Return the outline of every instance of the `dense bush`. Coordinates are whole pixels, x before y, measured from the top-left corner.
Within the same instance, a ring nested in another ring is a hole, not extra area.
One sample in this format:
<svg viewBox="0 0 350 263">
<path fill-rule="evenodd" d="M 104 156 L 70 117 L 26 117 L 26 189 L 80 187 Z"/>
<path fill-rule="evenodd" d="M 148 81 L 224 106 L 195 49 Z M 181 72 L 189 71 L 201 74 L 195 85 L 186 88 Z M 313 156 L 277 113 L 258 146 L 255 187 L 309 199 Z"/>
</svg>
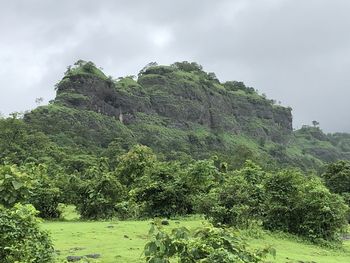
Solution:
<svg viewBox="0 0 350 263">
<path fill-rule="evenodd" d="M 157 216 L 168 217 L 178 215 L 184 215 L 190 213 L 192 210 L 192 206 L 190 198 L 191 191 L 184 181 L 182 176 L 180 176 L 181 170 L 177 164 L 165 163 L 159 163 L 161 162 L 155 164 L 152 168 L 147 169 L 142 177 L 138 179 L 134 189 L 130 191 L 132 200 L 140 206 L 140 212 L 143 217 L 153 217 Z"/>
<path fill-rule="evenodd" d="M 215 165 L 213 160 L 200 160 L 191 164 L 187 167 L 186 172 L 182 179 L 184 180 L 191 190 L 192 195 L 193 194 L 206 193 L 215 185 L 222 180 L 222 175 L 219 170 Z"/>
<path fill-rule="evenodd" d="M 350 162 L 346 161 L 340 161 L 330 164 L 326 167 L 326 171 L 322 176 L 324 179 L 327 186 L 332 192 L 341 194 L 350 193 Z"/>
<path fill-rule="evenodd" d="M 223 225 L 239 227 L 247 227 L 254 221 L 261 222 L 265 228 L 272 230 L 279 230 L 303 236 L 315 241 L 319 239 L 332 240 L 336 240 L 347 225 L 346 221 L 348 209 L 344 201 L 340 196 L 333 194 L 326 188 L 318 177 L 314 176 L 307 176 L 300 172 L 293 170 L 286 170 L 270 174 L 266 173 L 259 167 L 251 162 L 247 162 L 241 170 L 227 173 L 225 180 L 221 185 L 210 190 L 208 194 L 204 194 L 199 197 L 199 211 L 203 213 L 216 225 Z"/>
<path fill-rule="evenodd" d="M 271 174 L 266 181 L 265 186 L 267 198 L 266 199 L 264 226 L 269 229 L 275 230 L 277 229 L 300 235 L 305 236 L 313 240 L 320 239 L 334 240 L 347 224 L 346 219 L 348 208 L 341 197 L 330 192 L 317 177 L 307 177 L 299 172 L 291 170 L 286 170 L 277 173 Z"/>
<path fill-rule="evenodd" d="M 146 169 L 153 166 L 154 162 L 156 161 L 156 157 L 152 150 L 149 147 L 141 145 L 136 145 L 127 153 L 123 155 L 119 158 L 119 162 L 116 170 L 119 176 L 119 179 L 121 183 L 129 187 L 144 175 Z"/>
<path fill-rule="evenodd" d="M 60 202 L 62 201 L 61 196 L 61 190 L 58 186 L 58 182 L 59 178 L 51 177 L 48 176 L 46 167 L 42 165 L 35 166 L 31 165 L 27 165 L 25 168 L 27 172 L 31 174 L 34 179 L 34 187 L 28 201 L 30 203 L 39 211 L 39 216 L 46 219 L 55 218 L 60 218 L 60 212 L 58 208 Z"/>
<path fill-rule="evenodd" d="M 317 239 L 320 238 L 328 240 L 339 239 L 339 235 L 343 230 L 345 233 L 347 224 L 346 220 L 347 214 L 349 210 L 341 197 L 335 194 L 330 193 L 328 189 L 320 182 L 318 178 L 314 178 L 306 183 L 305 184 L 301 199 L 302 201 L 300 205 L 299 210 L 301 221 L 297 234 L 304 235 L 313 239 Z"/>
<path fill-rule="evenodd" d="M 47 233 L 40 228 L 38 219 L 35 217 L 37 213 L 33 206 L 16 204 L 13 208 L 7 209 L 0 205 L 0 258 L 2 263 L 26 262 L 41 263 L 46 263 L 53 262 L 53 252 L 54 252 L 52 244 Z"/>
<path fill-rule="evenodd" d="M 203 212 L 208 219 L 209 219 L 216 225 L 242 226 L 247 224 L 250 217 L 249 195 L 248 188 L 248 184 L 242 176 L 233 176 L 227 179 L 223 185 L 217 188 L 212 189 L 209 194 L 205 194 L 200 196 L 200 201 L 198 205 L 198 211 Z"/>
<path fill-rule="evenodd" d="M 59 212 L 57 208 L 60 201 L 60 189 L 56 186 L 57 182 L 56 178 L 52 178 L 47 175 L 47 171 L 44 165 L 27 164 L 27 165 L 19 167 L 15 165 L 4 165 L 0 166 L 0 203 L 6 207 L 10 207 L 19 202 L 24 203 L 32 203 L 39 212 L 39 216 L 43 218 L 59 218 Z"/>
<path fill-rule="evenodd" d="M 201 211 L 216 225 L 224 224 L 231 226 L 247 226 L 251 220 L 257 220 L 262 218 L 263 214 L 264 195 L 265 196 L 262 183 L 265 175 L 261 168 L 250 162 L 246 162 L 245 167 L 240 170 L 233 172 L 227 174 L 224 182 L 218 187 L 212 189 L 209 194 L 205 194 L 200 198 L 201 202 L 199 202 L 199 211 Z"/>
<path fill-rule="evenodd" d="M 98 167 L 92 167 L 89 171 L 85 178 L 81 179 L 78 191 L 79 198 L 76 204 L 78 210 L 83 218 L 93 219 L 104 218 L 110 218 L 116 216 L 116 212 L 115 207 L 117 203 L 121 201 L 126 197 L 126 193 L 125 188 L 119 181 L 116 173 L 107 171 Z"/>
<path fill-rule="evenodd" d="M 237 262 L 246 263 L 262 262 L 268 253 L 276 254 L 273 248 L 268 248 L 258 251 L 252 251 L 248 249 L 243 241 L 238 236 L 228 229 L 217 228 L 210 226 L 198 228 L 193 234 L 184 227 L 173 229 L 171 235 L 163 230 L 157 225 L 153 225 L 150 231 L 152 238 L 146 245 L 144 252 L 146 258 L 146 262 L 151 263 L 167 263 L 172 262 L 172 259 L 178 259 L 179 262 L 228 263 L 233 263 Z"/>
</svg>

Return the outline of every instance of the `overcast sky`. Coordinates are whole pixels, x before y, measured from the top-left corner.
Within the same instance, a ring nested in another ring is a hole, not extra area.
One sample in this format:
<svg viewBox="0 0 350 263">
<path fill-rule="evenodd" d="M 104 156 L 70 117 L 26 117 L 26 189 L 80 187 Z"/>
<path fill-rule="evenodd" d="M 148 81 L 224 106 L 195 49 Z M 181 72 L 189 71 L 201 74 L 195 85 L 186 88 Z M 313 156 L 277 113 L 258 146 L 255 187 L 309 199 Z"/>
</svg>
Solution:
<svg viewBox="0 0 350 263">
<path fill-rule="evenodd" d="M 116 77 L 127 75 L 136 75 L 141 68 L 149 62 L 155 61 L 161 64 L 169 64 L 179 60 L 195 61 L 202 65 L 206 71 L 214 71 L 221 81 L 232 80 L 240 80 L 264 93 L 269 97 L 293 108 L 294 128 L 300 128 L 302 124 L 310 124 L 314 120 L 319 121 L 323 129 L 328 132 L 350 132 L 349 112 L 350 76 L 350 0 L 170 0 L 110 0 L 91 1 L 87 0 L 12 0 L 0 2 L 0 112 L 7 114 L 11 112 L 28 110 L 35 107 L 35 98 L 43 97 L 46 102 L 54 98 L 54 85 L 62 76 L 67 66 L 79 59 L 90 60 L 105 70 L 106 74 Z"/>
</svg>

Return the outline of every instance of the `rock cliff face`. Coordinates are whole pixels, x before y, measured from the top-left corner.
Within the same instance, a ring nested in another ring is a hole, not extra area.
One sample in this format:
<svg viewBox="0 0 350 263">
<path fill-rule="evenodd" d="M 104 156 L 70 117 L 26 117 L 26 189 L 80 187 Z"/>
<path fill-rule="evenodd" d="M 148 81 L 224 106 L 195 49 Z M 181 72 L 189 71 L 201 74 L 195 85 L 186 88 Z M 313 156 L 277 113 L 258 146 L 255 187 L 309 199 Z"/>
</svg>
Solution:
<svg viewBox="0 0 350 263">
<path fill-rule="evenodd" d="M 215 79 L 209 78 L 208 74 L 200 70 L 187 71 L 174 67 L 159 66 L 151 67 L 143 72 L 136 81 L 129 77 L 123 78 L 118 81 L 113 81 L 109 79 L 104 79 L 92 74 L 76 74 L 66 76 L 57 87 L 57 95 L 55 103 L 77 109 L 94 111 L 115 118 L 127 126 L 132 125 L 140 121 L 140 116 L 148 115 L 162 120 L 164 126 L 183 130 L 188 130 L 195 126 L 201 126 L 215 133 L 226 133 L 238 135 L 243 134 L 251 137 L 280 143 L 284 143 L 292 132 L 292 120 L 291 109 L 275 105 L 271 101 L 244 87 L 240 89 L 229 89 Z"/>
</svg>

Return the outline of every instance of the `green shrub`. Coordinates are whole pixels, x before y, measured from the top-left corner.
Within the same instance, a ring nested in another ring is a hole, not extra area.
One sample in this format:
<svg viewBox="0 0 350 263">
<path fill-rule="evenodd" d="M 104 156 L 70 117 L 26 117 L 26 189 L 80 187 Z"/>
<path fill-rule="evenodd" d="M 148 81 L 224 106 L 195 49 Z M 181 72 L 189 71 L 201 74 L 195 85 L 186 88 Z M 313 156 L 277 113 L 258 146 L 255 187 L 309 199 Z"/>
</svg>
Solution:
<svg viewBox="0 0 350 263">
<path fill-rule="evenodd" d="M 224 225 L 240 227 L 247 227 L 251 221 L 260 220 L 264 214 L 263 207 L 265 196 L 265 192 L 263 188 L 263 181 L 265 174 L 260 167 L 249 161 L 248 161 L 242 169 L 237 171 L 226 174 L 226 178 L 224 182 L 217 187 L 212 189 L 208 194 L 203 194 L 199 196 L 198 206 L 199 211 L 203 213 L 216 225 Z"/>
<path fill-rule="evenodd" d="M 249 200 L 250 196 L 248 190 L 249 186 L 245 179 L 241 176 L 234 176 L 228 178 L 224 184 L 219 187 L 213 189 L 207 194 L 199 195 L 199 211 L 204 213 L 207 218 L 215 225 L 240 226 L 248 225 L 247 224 L 249 220 L 254 218 L 250 216 L 251 207 L 250 209 Z"/>
<path fill-rule="evenodd" d="M 146 262 L 151 263 L 167 263 L 172 262 L 172 259 L 176 259 L 180 262 L 226 263 L 233 263 L 237 262 L 246 263 L 262 262 L 268 253 L 275 254 L 275 250 L 271 248 L 267 248 L 259 251 L 253 251 L 249 250 L 239 236 L 228 229 L 217 228 L 210 226 L 202 227 L 198 229 L 193 233 L 184 227 L 173 229 L 170 235 L 162 229 L 159 225 L 152 225 L 150 232 L 152 238 L 146 245 L 144 251 Z"/>
<path fill-rule="evenodd" d="M 143 176 L 139 178 L 135 186 L 130 192 L 131 197 L 140 207 L 140 212 L 142 217 L 156 217 L 154 216 L 166 217 L 189 214 L 192 210 L 192 206 L 190 198 L 191 191 L 182 179 L 180 167 L 175 163 L 163 163 L 159 162 L 154 164 L 152 168 L 148 168 L 145 172 Z"/>
<path fill-rule="evenodd" d="M 28 202 L 32 204 L 39 212 L 39 217 L 47 219 L 60 217 L 60 212 L 58 206 L 61 201 L 61 190 L 57 187 L 58 182 L 58 178 L 53 178 L 48 176 L 46 167 L 42 165 L 34 166 L 28 164 L 26 168 L 27 172 L 31 174 L 34 179 L 34 187 Z"/>
<path fill-rule="evenodd" d="M 48 234 L 44 231 L 40 229 L 38 219 L 35 217 L 37 212 L 33 206 L 16 204 L 13 208 L 7 209 L 0 205 L 0 258 L 2 263 L 26 262 L 41 263 L 46 263 L 53 262 L 53 256 L 54 250 Z"/>
<path fill-rule="evenodd" d="M 208 192 L 210 188 L 214 186 L 214 184 L 221 180 L 221 175 L 218 169 L 215 165 L 213 160 L 200 160 L 188 166 L 186 173 L 183 179 L 191 190 L 192 194 L 204 193 Z"/>
<path fill-rule="evenodd" d="M 326 171 L 322 176 L 325 181 L 326 186 L 333 192 L 336 193 L 341 194 L 344 198 L 349 206 L 350 206 L 350 162 L 348 161 L 338 161 L 327 166 Z"/>
<path fill-rule="evenodd" d="M 126 196 L 126 191 L 124 186 L 120 183 L 116 174 L 112 172 L 107 172 L 103 167 L 102 171 L 99 167 L 94 167 L 89 170 L 89 175 L 85 175 L 85 178 L 80 179 L 80 184 L 78 190 L 78 194 L 79 198 L 76 203 L 77 209 L 80 213 L 83 219 L 84 218 L 90 219 L 107 218 L 115 217 L 116 213 L 115 207 L 117 203 L 122 201 Z"/>
<path fill-rule="evenodd" d="M 304 182 L 306 181 L 301 173 L 290 170 L 286 170 L 278 173 L 271 174 L 265 183 L 265 190 L 267 194 L 267 198 L 265 202 L 266 206 L 266 216 L 264 220 L 264 226 L 269 229 L 275 230 L 276 229 L 288 232 L 295 232 L 293 229 L 300 223 L 296 220 L 300 219 L 295 207 L 301 204 L 300 193 L 302 190 Z"/>
<path fill-rule="evenodd" d="M 307 177 L 299 172 L 291 170 L 286 170 L 271 175 L 266 181 L 265 187 L 267 196 L 265 209 L 266 215 L 264 219 L 264 226 L 269 229 L 276 230 L 280 230 L 303 236 L 315 241 L 319 239 L 332 240 L 337 240 L 340 234 L 347 225 L 347 218 L 348 208 L 344 201 L 340 196 L 330 193 L 328 189 L 323 185 L 319 178 L 313 177 Z"/>
<path fill-rule="evenodd" d="M 346 220 L 348 212 L 348 208 L 341 197 L 335 194 L 330 193 L 328 189 L 322 184 L 318 178 L 313 178 L 313 179 L 304 184 L 304 191 L 302 192 L 301 201 L 299 209 L 301 220 L 300 226 L 297 226 L 299 230 L 297 234 L 305 235 L 313 239 L 318 239 L 320 238 L 328 240 L 338 239 L 340 238 L 339 234 L 343 231 L 345 231 L 347 224 Z"/>
<path fill-rule="evenodd" d="M 120 202 L 115 205 L 115 213 L 116 217 L 120 220 L 134 219 L 138 219 L 140 216 L 140 208 L 139 204 L 136 203 L 131 200 L 127 200 L 129 201 L 124 201 Z"/>
<path fill-rule="evenodd" d="M 119 163 L 116 170 L 119 176 L 119 179 L 121 183 L 129 187 L 137 180 L 141 178 L 148 167 L 152 167 L 155 161 L 156 161 L 156 157 L 152 150 L 149 147 L 141 145 L 136 145 L 127 153 L 123 155 L 119 159 Z"/>
</svg>

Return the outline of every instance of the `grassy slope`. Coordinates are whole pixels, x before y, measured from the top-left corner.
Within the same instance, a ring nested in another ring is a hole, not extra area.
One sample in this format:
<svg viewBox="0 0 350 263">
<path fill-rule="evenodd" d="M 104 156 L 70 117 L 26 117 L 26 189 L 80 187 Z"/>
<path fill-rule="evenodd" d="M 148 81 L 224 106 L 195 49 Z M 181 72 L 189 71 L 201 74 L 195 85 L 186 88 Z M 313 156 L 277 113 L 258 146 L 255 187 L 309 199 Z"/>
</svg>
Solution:
<svg viewBox="0 0 350 263">
<path fill-rule="evenodd" d="M 324 248 L 303 242 L 295 239 L 278 237 L 278 235 L 265 235 L 263 238 L 250 240 L 249 243 L 254 247 L 262 247 L 265 245 L 271 245 L 276 249 L 277 253 L 276 259 L 270 258 L 271 262 L 286 263 L 306 262 L 329 263 L 341 263 L 350 262 L 350 241 L 344 242 L 343 249 L 330 249 Z"/>
<path fill-rule="evenodd" d="M 106 263 L 131 262 L 144 262 L 142 255 L 143 248 L 147 240 L 147 235 L 150 225 L 150 221 L 116 221 L 112 222 L 45 222 L 43 227 L 51 232 L 56 249 L 60 251 L 62 259 L 69 255 L 102 254 L 101 262 Z M 346 263 L 350 262 L 350 241 L 346 242 L 343 250 L 332 250 L 323 248 L 288 238 L 282 238 L 275 235 L 266 235 L 262 238 L 249 240 L 249 244 L 256 248 L 271 245 L 275 247 L 277 251 L 277 256 L 275 260 L 271 258 L 271 262 L 306 262 L 329 263 L 335 262 L 340 263 Z M 192 220 L 170 221 L 168 228 L 172 228 L 180 226 L 185 226 L 190 228 L 194 228 L 201 225 L 201 220 Z"/>
</svg>

